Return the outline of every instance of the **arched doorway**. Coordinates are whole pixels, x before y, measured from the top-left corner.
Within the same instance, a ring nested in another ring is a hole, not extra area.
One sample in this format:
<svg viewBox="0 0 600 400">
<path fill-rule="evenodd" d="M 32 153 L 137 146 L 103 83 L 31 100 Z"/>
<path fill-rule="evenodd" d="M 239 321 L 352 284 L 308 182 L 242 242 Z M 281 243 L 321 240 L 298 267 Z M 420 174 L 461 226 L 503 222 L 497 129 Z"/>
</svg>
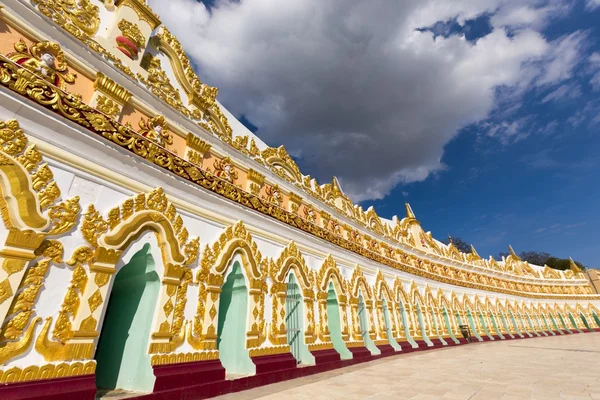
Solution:
<svg viewBox="0 0 600 400">
<path fill-rule="evenodd" d="M 591 311 L 593 312 L 591 313 L 594 320 L 597 326 L 600 328 L 600 319 L 596 313 L 595 311 Z"/>
<path fill-rule="evenodd" d="M 520 330 L 519 326 L 512 311 L 509 311 L 511 320 L 513 324 L 513 326 L 517 335 L 522 338 L 524 337 Z"/>
<path fill-rule="evenodd" d="M 442 306 L 442 315 L 444 319 L 444 323 L 445 323 L 448 334 L 452 340 L 455 344 L 459 344 L 460 343 L 457 339 L 453 331 L 453 329 L 452 324 L 450 320 L 450 316 L 445 306 Z"/>
<path fill-rule="evenodd" d="M 419 302 L 416 302 L 416 306 L 417 318 L 419 325 L 421 334 L 423 339 L 427 345 L 428 346 L 433 346 L 433 344 L 429 338 L 426 332 L 426 327 L 423 314 L 421 310 L 421 308 Z"/>
<path fill-rule="evenodd" d="M 580 333 L 582 333 L 581 329 L 579 328 L 577 323 L 574 317 L 571 312 L 568 312 L 568 316 L 569 320 L 574 328 L 574 329 Z"/>
<path fill-rule="evenodd" d="M 398 302 L 402 324 L 402 327 L 404 331 L 405 336 L 408 342 L 412 348 L 417 348 L 418 346 L 411 334 L 410 329 L 410 324 L 408 314 L 405 306 L 402 300 L 399 300 Z"/>
<path fill-rule="evenodd" d="M 498 324 L 494 314 L 492 311 L 488 311 L 490 320 L 491 320 L 494 330 L 498 336 L 501 340 L 504 340 L 505 338 L 498 326 Z"/>
<path fill-rule="evenodd" d="M 488 329 L 485 317 L 482 311 L 480 310 L 478 311 L 477 311 L 479 318 L 480 324 L 483 330 L 483 333 L 491 340 L 495 340 L 495 339 L 490 333 Z"/>
<path fill-rule="evenodd" d="M 389 343 L 394 349 L 396 351 L 400 351 L 401 347 L 400 346 L 395 339 L 391 328 L 392 324 L 391 323 L 391 318 L 385 297 L 382 300 L 382 308 L 384 319 L 385 328 Z"/>
<path fill-rule="evenodd" d="M 292 354 L 298 363 L 307 364 L 314 364 L 314 357 L 310 352 L 305 342 L 303 322 L 303 299 L 301 294 L 301 290 L 293 273 L 289 273 L 285 307 L 286 313 L 285 322 L 287 333 L 287 340 Z"/>
<path fill-rule="evenodd" d="M 160 279 L 155 270 L 155 262 L 150 252 L 151 248 L 150 244 L 144 244 L 143 248 L 135 253 L 127 264 L 123 266 L 116 275 L 111 291 L 98 345 L 95 358 L 97 362 L 96 373 L 96 381 L 98 389 L 121 389 L 130 391 L 149 392 L 153 390 L 155 378 L 152 371 L 148 349 L 153 316 L 160 287 Z"/>
<path fill-rule="evenodd" d="M 375 345 L 369 334 L 368 314 L 367 311 L 362 294 L 363 293 L 359 293 L 358 314 L 361 333 L 362 338 L 366 348 L 374 355 L 382 354 L 381 352 Z"/>
<path fill-rule="evenodd" d="M 471 332 L 473 336 L 475 336 L 478 341 L 483 341 L 477 330 L 475 322 L 472 315 L 471 310 L 467 308 L 466 312 L 469 325 L 472 332 Z"/>
<path fill-rule="evenodd" d="M 339 305 L 337 298 L 337 295 L 332 282 L 330 282 L 328 287 L 327 306 L 327 311 L 328 329 L 329 327 L 331 341 L 335 350 L 340 354 L 341 359 L 350 359 L 353 357 L 351 352 L 347 348 L 342 337 L 340 314 Z"/>
<path fill-rule="evenodd" d="M 217 341 L 217 348 L 219 351 L 219 358 L 228 375 L 247 375 L 255 373 L 256 368 L 251 359 L 246 348 L 246 335 L 248 300 L 248 293 L 241 265 L 239 261 L 235 261 L 232 268 L 223 285 L 219 299 Z"/>
<path fill-rule="evenodd" d="M 580 313 L 580 317 L 583 323 L 586 328 L 587 329 L 591 331 L 592 329 L 589 324 L 587 320 L 587 319 L 581 311 Z"/>
</svg>

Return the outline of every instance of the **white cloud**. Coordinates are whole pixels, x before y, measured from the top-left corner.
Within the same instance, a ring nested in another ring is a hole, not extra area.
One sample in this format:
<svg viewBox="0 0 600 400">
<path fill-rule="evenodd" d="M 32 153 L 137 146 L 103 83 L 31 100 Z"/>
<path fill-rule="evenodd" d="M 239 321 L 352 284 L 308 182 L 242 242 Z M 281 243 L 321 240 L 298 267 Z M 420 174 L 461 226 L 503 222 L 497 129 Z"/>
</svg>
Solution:
<svg viewBox="0 0 600 400">
<path fill-rule="evenodd" d="M 571 34 L 566 35 L 552 42 L 549 47 L 549 51 L 544 60 L 544 65 L 541 66 L 543 73 L 538 82 L 539 85 L 550 84 L 554 84 L 572 77 L 575 66 L 581 61 L 582 53 L 587 35 L 585 32 L 577 31 Z"/>
<path fill-rule="evenodd" d="M 595 91 L 600 91 L 600 52 L 594 52 L 589 58 L 589 64 L 593 74 L 591 80 L 590 78 L 590 83 L 592 87 Z"/>
<path fill-rule="evenodd" d="M 546 103 L 552 101 L 557 101 L 565 99 L 573 99 L 579 97 L 581 94 L 581 89 L 579 85 L 574 85 L 564 84 L 549 93 L 542 99 L 542 103 Z"/>
<path fill-rule="evenodd" d="M 587 0 L 587 7 L 590 9 L 595 9 L 595 8 L 600 6 L 600 0 Z"/>
<path fill-rule="evenodd" d="M 464 125 L 485 120 L 497 103 L 497 87 L 525 89 L 534 85 L 556 84 L 571 76 L 586 34 L 576 33 L 549 43 L 536 29 L 569 1 L 547 0 L 542 8 L 539 0 L 409 0 L 392 2 L 383 0 L 364 1 L 354 0 L 289 0 L 275 3 L 268 0 L 219 0 L 210 11 L 194 0 L 150 0 L 150 4 L 187 50 L 205 81 L 220 88 L 219 99 L 236 115 L 244 115 L 259 128 L 258 135 L 272 146 L 283 143 L 293 154 L 301 155 L 305 173 L 310 172 L 324 182 L 334 175 L 339 176 L 345 190 L 355 201 L 382 198 L 398 183 L 420 181 L 445 168 L 441 160 L 444 147 Z M 457 35 L 433 39 L 432 32 L 420 32 L 415 29 L 453 18 L 460 22 L 483 13 L 496 13 L 493 32 L 473 43 Z M 499 126 L 495 134 L 510 142 L 525 137 L 509 126 Z M 517 11 L 525 8 L 527 13 L 509 33 L 503 26 L 515 24 Z"/>
</svg>

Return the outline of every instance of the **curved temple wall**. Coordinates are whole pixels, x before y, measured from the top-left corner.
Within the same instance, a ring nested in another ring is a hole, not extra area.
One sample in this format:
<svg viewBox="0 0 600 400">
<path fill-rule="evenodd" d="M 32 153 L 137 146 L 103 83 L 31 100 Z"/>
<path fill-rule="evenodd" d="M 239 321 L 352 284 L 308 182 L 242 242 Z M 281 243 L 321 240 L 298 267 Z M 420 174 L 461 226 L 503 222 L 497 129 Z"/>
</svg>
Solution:
<svg viewBox="0 0 600 400">
<path fill-rule="evenodd" d="M 469 256 L 440 243 L 424 232 L 408 204 L 406 218 L 387 221 L 350 203 L 334 177 L 332 184 L 320 185 L 301 173 L 284 148 L 269 148 L 242 128 L 215 100 L 217 90 L 199 81 L 179 44 L 142 0 L 82 1 L 76 3 L 7 1 L 0 9 L 0 243 L 0 397 L 4 399 L 94 398 L 98 385 L 101 389 L 119 388 L 151 392 L 148 398 L 191 395 L 207 397 L 390 355 L 468 343 L 464 330 L 470 331 L 469 340 L 478 342 L 582 333 L 600 329 L 600 298 L 576 266 L 565 273 L 527 264 L 513 254 L 502 261 L 481 259 L 474 250 Z"/>
</svg>

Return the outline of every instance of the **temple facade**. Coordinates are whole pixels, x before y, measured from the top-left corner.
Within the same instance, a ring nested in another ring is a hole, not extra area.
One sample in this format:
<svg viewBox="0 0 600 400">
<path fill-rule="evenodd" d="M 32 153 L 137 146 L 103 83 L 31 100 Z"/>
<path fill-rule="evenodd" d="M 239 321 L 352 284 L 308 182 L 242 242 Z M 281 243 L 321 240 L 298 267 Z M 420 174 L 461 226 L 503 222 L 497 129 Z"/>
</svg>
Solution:
<svg viewBox="0 0 600 400">
<path fill-rule="evenodd" d="M 205 398 L 392 355 L 479 342 L 577 334 L 600 330 L 600 298 L 590 281 L 573 262 L 568 272 L 525 263 L 513 252 L 501 260 L 480 257 L 474 248 L 468 255 L 440 242 L 423 229 L 411 207 L 406 203 L 405 217 L 387 220 L 352 203 L 335 177 L 325 185 L 302 173 L 284 147 L 270 148 L 235 119 L 217 100 L 217 89 L 198 78 L 182 46 L 143 0 L 4 0 L 0 7 L 0 206 L 0 399 L 94 399 L 97 393 L 118 390 L 137 392 L 149 399 Z"/>
</svg>

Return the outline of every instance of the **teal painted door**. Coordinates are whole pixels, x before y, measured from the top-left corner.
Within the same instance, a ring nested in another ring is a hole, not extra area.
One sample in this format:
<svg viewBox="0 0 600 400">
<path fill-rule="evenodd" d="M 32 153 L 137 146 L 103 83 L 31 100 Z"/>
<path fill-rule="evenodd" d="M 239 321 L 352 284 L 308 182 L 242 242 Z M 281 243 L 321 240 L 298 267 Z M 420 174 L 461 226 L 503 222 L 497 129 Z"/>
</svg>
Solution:
<svg viewBox="0 0 600 400">
<path fill-rule="evenodd" d="M 301 352 L 302 328 L 300 318 L 301 303 L 302 299 L 299 287 L 296 282 L 294 275 L 290 274 L 287 287 L 286 304 L 286 318 L 285 320 L 287 332 L 287 340 L 292 354 L 299 364 L 301 361 Z"/>
<path fill-rule="evenodd" d="M 150 245 L 146 243 L 142 249 L 134 254 L 129 263 L 122 267 L 115 277 L 115 281 L 111 291 L 102 329 L 95 357 L 97 362 L 96 373 L 96 383 L 99 388 L 149 392 L 153 390 L 155 378 L 152 371 L 148 350 L 152 321 L 160 287 L 160 279 L 154 268 L 154 260 L 150 252 Z"/>
<path fill-rule="evenodd" d="M 241 374 L 243 375 L 255 373 L 255 367 L 250 358 L 246 346 L 246 334 L 248 299 L 248 293 L 240 263 L 236 261 L 233 266 L 222 287 L 222 291 L 219 298 L 218 318 L 217 347 L 219 351 L 219 357 L 222 364 L 228 374 Z"/>
<path fill-rule="evenodd" d="M 335 350 L 339 353 L 342 359 L 352 359 L 352 353 L 348 350 L 342 337 L 341 328 L 340 309 L 335 290 L 331 282 L 329 285 L 326 309 L 328 320 L 328 329 L 329 327 L 331 341 Z"/>
</svg>

